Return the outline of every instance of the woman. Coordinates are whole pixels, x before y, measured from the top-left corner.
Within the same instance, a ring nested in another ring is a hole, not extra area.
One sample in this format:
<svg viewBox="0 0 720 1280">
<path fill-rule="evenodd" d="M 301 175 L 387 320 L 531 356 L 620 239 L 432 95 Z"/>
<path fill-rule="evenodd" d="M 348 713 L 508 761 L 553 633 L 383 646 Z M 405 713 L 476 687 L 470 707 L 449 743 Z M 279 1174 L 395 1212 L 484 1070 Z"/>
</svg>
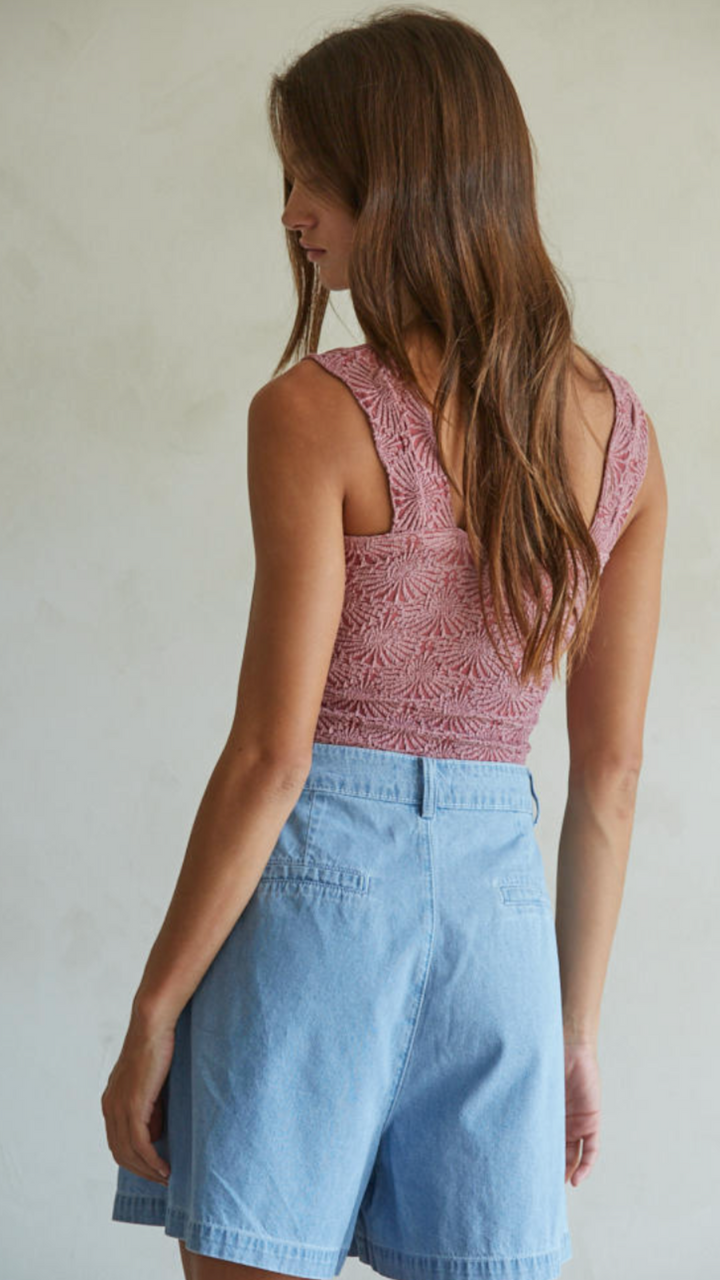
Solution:
<svg viewBox="0 0 720 1280">
<path fill-rule="evenodd" d="M 295 327 L 274 377 L 250 401 L 247 473 L 257 566 L 234 719 L 198 811 L 177 886 L 138 988 L 125 1041 L 102 1098 L 109 1146 L 119 1166 L 113 1219 L 159 1225 L 177 1239 L 188 1280 L 266 1273 L 329 1278 L 353 1255 L 390 1278 L 485 1276 L 551 1280 L 571 1255 L 564 1182 L 577 1186 L 598 1159 L 600 1118 L 597 1042 L 601 994 L 622 894 L 642 753 L 643 726 L 658 624 L 667 499 L 655 429 L 630 383 L 574 343 L 567 299 L 543 246 L 536 213 L 531 142 L 518 99 L 496 52 L 477 31 L 439 10 L 386 9 L 323 40 L 273 80 L 268 107 L 285 180 L 284 224 L 299 298 Z M 566 657 L 570 784 L 559 849 L 555 919 L 534 829 L 540 807 L 526 759 L 531 730 Z M 349 288 L 365 343 L 316 352 L 330 292 Z M 306 357 L 278 373 L 304 347 Z"/>
</svg>

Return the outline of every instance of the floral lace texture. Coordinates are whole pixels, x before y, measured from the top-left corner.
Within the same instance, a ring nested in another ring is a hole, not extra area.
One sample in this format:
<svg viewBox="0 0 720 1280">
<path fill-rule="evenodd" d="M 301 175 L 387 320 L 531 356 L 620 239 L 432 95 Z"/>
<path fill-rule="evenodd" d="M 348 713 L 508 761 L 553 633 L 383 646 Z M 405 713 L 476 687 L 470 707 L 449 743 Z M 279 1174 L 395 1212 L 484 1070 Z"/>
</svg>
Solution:
<svg viewBox="0 0 720 1280">
<path fill-rule="evenodd" d="M 307 355 L 345 383 L 368 418 L 376 449 L 387 475 L 393 510 L 391 531 L 376 535 L 345 535 L 346 582 L 343 608 L 316 728 L 314 740 L 441 757 L 525 763 L 530 737 L 553 678 L 549 661 L 541 683 L 522 685 L 516 675 L 523 654 L 519 643 L 513 653 L 513 673 L 500 663 L 481 618 L 478 578 L 466 533 L 456 526 L 449 483 L 440 464 L 430 411 L 379 358 L 368 344 Z M 626 379 L 602 365 L 615 397 L 615 419 L 607 448 L 601 490 L 590 530 L 604 568 L 646 472 L 649 428 L 641 403 Z"/>
</svg>

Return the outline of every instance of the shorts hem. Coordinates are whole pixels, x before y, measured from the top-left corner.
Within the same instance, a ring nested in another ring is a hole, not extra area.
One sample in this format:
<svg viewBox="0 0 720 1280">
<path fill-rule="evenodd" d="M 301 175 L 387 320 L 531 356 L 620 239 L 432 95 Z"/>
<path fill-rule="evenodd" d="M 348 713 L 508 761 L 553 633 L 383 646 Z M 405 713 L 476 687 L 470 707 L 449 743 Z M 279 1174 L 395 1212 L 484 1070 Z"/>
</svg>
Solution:
<svg viewBox="0 0 720 1280">
<path fill-rule="evenodd" d="M 339 1274 L 345 1258 L 344 1249 L 331 1249 L 259 1236 L 250 1232 L 192 1219 L 186 1209 L 168 1206 L 165 1198 L 116 1193 L 111 1220 L 141 1224 L 162 1226 L 168 1236 L 183 1240 L 189 1251 L 232 1262 L 246 1263 L 270 1270 L 283 1271 L 290 1275 L 312 1280 L 329 1280 Z"/>
<path fill-rule="evenodd" d="M 512 1256 L 467 1256 L 410 1254 L 377 1244 L 359 1232 L 355 1234 L 350 1252 L 381 1275 L 397 1280 L 427 1280 L 430 1276 L 450 1280 L 460 1280 L 464 1277 L 490 1277 L 494 1280 L 556 1280 L 562 1265 L 573 1256 L 569 1231 L 564 1231 L 555 1249 L 530 1255 Z"/>
</svg>

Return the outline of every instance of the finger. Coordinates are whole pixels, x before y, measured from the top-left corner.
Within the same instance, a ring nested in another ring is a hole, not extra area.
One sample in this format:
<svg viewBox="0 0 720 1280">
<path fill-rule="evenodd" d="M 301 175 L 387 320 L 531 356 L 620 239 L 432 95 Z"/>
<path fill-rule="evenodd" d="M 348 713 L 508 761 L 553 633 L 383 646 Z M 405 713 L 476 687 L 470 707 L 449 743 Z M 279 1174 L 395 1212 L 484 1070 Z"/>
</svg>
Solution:
<svg viewBox="0 0 720 1280">
<path fill-rule="evenodd" d="M 107 1145 L 114 1159 L 117 1161 L 117 1148 L 111 1124 L 107 1116 L 105 1118 L 105 1128 Z"/>
<path fill-rule="evenodd" d="M 145 1179 L 166 1185 L 167 1181 L 156 1172 L 155 1165 L 150 1166 L 136 1149 L 133 1136 L 130 1117 L 125 1114 L 119 1120 L 118 1128 L 120 1133 L 120 1149 L 118 1163 L 128 1170 Z M 157 1164 L 158 1159 L 156 1154 L 155 1159 Z"/>
<path fill-rule="evenodd" d="M 580 1140 L 566 1141 L 566 1158 L 565 1181 L 571 1178 L 577 1168 L 580 1160 L 581 1148 Z"/>
<path fill-rule="evenodd" d="M 597 1134 L 589 1134 L 583 1141 L 583 1145 L 582 1156 L 579 1164 L 573 1175 L 572 1179 L 573 1185 L 577 1186 L 589 1173 L 599 1153 L 599 1142 Z"/>
<path fill-rule="evenodd" d="M 147 1177 L 146 1171 L 141 1166 L 134 1151 L 131 1140 L 126 1115 L 119 1116 L 117 1124 L 118 1140 L 116 1158 L 119 1165 L 140 1177 Z"/>
<path fill-rule="evenodd" d="M 148 1126 L 140 1119 L 134 1116 L 129 1119 L 129 1132 L 131 1143 L 137 1159 L 146 1167 L 149 1173 L 142 1175 L 164 1184 L 167 1180 L 167 1175 L 170 1169 L 158 1154 L 148 1135 Z"/>
<path fill-rule="evenodd" d="M 102 1109 L 105 1123 L 106 1137 L 108 1146 L 115 1160 L 119 1163 L 118 1154 L 117 1128 L 114 1114 L 110 1108 L 106 1105 L 105 1095 L 103 1095 L 102 1104 Z"/>
<path fill-rule="evenodd" d="M 118 1165 L 141 1177 L 157 1182 L 161 1185 L 167 1185 L 167 1177 L 161 1175 L 160 1170 L 164 1168 L 169 1173 L 168 1167 L 153 1150 L 154 1159 L 152 1167 L 148 1167 L 147 1162 L 140 1158 L 134 1148 L 126 1117 L 117 1113 L 108 1100 L 107 1087 L 100 1100 L 105 1123 L 107 1143 L 114 1159 Z"/>
</svg>

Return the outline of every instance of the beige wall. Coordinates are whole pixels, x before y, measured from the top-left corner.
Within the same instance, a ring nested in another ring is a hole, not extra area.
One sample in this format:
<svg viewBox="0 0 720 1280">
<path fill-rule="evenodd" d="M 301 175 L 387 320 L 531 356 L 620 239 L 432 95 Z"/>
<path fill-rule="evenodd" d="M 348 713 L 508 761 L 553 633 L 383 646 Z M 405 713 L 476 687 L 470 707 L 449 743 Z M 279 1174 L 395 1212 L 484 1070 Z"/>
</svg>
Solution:
<svg viewBox="0 0 720 1280">
<path fill-rule="evenodd" d="M 177 1246 L 160 1231 L 110 1223 L 115 1168 L 105 1144 L 99 1098 L 123 1037 L 131 998 L 169 899 L 199 799 L 231 721 L 254 567 L 245 478 L 245 414 L 251 394 L 269 377 L 289 331 L 293 302 L 280 225 L 280 178 L 263 112 L 270 72 L 334 22 L 361 13 L 355 6 L 189 0 L 101 1 L 2 0 L 0 7 L 0 221 L 3 652 L 0 682 L 3 746 L 1 950 L 6 981 L 0 1204 L 3 1272 L 17 1280 L 179 1276 Z M 550 252 L 573 285 L 579 338 L 633 383 L 657 426 L 668 478 L 670 509 L 662 627 L 648 712 L 644 765 L 627 887 L 606 988 L 600 1042 L 604 1112 L 602 1154 L 588 1182 L 567 1191 L 574 1253 L 562 1280 L 708 1280 L 717 1274 L 717 1001 L 718 798 L 718 304 L 719 8 L 715 3 L 496 1 L 455 7 L 489 35 L 513 76 L 540 152 L 540 210 Z M 552 689 L 530 758 L 542 807 L 538 833 L 552 884 L 567 762 L 562 688 Z M 360 342 L 347 295 L 336 295 L 322 346 Z"/>
</svg>

